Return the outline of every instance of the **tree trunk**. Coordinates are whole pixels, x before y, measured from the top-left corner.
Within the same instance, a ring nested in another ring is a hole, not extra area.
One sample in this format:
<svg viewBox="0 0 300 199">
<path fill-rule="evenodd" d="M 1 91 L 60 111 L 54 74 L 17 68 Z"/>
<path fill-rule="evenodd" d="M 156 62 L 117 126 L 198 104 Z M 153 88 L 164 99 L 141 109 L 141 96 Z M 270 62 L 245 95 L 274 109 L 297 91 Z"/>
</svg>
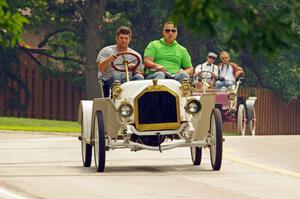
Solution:
<svg viewBox="0 0 300 199">
<path fill-rule="evenodd" d="M 86 64 L 85 68 L 86 86 L 86 95 L 87 99 L 92 99 L 96 97 L 100 97 L 100 93 L 99 88 L 97 75 L 98 73 L 98 67 L 96 61 L 97 56 L 99 49 L 101 45 L 101 32 L 103 21 L 103 17 L 105 13 L 106 0 L 86 0 L 85 3 L 85 8 L 84 8 L 86 20 L 85 25 L 85 45 L 86 51 L 85 49 Z"/>
<path fill-rule="evenodd" d="M 262 78 L 253 61 L 253 59 L 249 51 L 250 50 L 242 49 L 240 52 L 241 67 L 246 66 L 254 73 L 254 74 L 256 78 L 257 85 L 260 87 L 265 87 L 267 86 L 263 84 Z"/>
</svg>

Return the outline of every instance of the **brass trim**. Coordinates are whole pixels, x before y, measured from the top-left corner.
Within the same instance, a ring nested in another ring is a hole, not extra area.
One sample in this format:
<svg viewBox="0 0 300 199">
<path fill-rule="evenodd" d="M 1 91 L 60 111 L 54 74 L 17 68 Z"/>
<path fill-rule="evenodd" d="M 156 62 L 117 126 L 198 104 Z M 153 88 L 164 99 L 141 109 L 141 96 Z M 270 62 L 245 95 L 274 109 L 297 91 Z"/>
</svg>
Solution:
<svg viewBox="0 0 300 199">
<path fill-rule="evenodd" d="M 123 90 L 121 87 L 121 85 L 120 81 L 116 80 L 117 81 L 114 81 L 112 89 L 112 99 L 119 99 L 121 98 L 121 94 Z"/>
<path fill-rule="evenodd" d="M 192 91 L 191 85 L 190 85 L 188 80 L 186 79 L 185 78 L 182 82 L 182 86 L 181 84 L 180 89 L 182 93 L 183 98 L 184 97 L 187 97 L 191 95 L 191 91 Z"/>
<path fill-rule="evenodd" d="M 167 87 L 163 85 L 159 85 L 155 84 L 145 88 L 134 100 L 134 115 L 136 124 L 136 128 L 138 131 L 155 130 L 164 130 L 169 129 L 167 130 L 179 129 L 180 127 L 180 117 L 179 100 L 179 96 L 173 91 Z M 140 97 L 146 93 L 151 92 L 162 92 L 166 91 L 168 92 L 175 97 L 176 101 L 176 102 L 177 122 L 169 123 L 165 123 L 147 124 L 139 124 L 138 107 L 138 101 Z"/>
</svg>

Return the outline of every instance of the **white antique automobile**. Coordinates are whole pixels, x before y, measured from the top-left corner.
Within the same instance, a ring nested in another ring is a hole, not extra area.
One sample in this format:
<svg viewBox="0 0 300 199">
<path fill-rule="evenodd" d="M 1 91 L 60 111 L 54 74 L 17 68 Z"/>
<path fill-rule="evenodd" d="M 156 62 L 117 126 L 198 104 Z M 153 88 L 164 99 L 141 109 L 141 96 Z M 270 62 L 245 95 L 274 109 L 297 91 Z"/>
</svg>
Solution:
<svg viewBox="0 0 300 199">
<path fill-rule="evenodd" d="M 182 83 L 172 79 L 163 79 L 161 80 L 151 80 L 129 81 L 122 84 L 116 81 L 112 87 L 110 97 L 106 98 L 96 98 L 92 100 L 84 100 L 80 101 L 78 120 L 81 124 L 81 136 L 79 136 L 81 143 L 83 165 L 90 168 L 92 156 L 92 148 L 94 148 L 94 156 L 96 168 L 98 172 L 103 172 L 105 168 L 106 155 L 106 151 L 113 149 L 128 148 L 132 151 L 149 150 L 162 152 L 177 147 L 190 147 L 193 165 L 200 165 L 202 154 L 202 148 L 209 148 L 210 152 L 210 159 L 213 170 L 218 170 L 221 168 L 222 160 L 223 140 L 221 115 L 219 109 L 215 108 L 215 103 L 216 93 L 212 92 L 205 92 L 198 96 L 192 96 L 192 89 L 187 80 Z M 128 64 L 122 52 L 127 75 Z"/>
</svg>

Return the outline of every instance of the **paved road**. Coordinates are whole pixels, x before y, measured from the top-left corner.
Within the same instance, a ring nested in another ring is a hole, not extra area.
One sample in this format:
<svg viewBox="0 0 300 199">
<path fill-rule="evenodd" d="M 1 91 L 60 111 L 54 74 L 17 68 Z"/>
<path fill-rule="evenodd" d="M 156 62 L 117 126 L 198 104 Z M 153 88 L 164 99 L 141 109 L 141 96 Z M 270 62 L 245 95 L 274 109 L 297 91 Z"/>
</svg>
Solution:
<svg viewBox="0 0 300 199">
<path fill-rule="evenodd" d="M 107 199 L 114 198 L 147 198 L 167 199 L 186 198 L 226 198 L 230 199 L 241 198 L 245 199 L 256 198 L 270 199 L 283 198 L 300 198 L 300 136 L 289 136 L 225 137 L 223 165 L 221 171 L 217 172 L 212 171 L 210 166 L 208 149 L 205 153 L 200 167 L 192 166 L 188 148 L 178 148 L 161 153 L 148 151 L 131 152 L 127 149 L 108 151 L 106 173 L 96 173 L 93 163 L 91 168 L 82 168 L 81 161 L 80 143 L 75 136 L 51 135 L 5 132 L 1 131 L 0 136 L 0 198 L 22 199 L 26 198 L 41 199 L 79 199 L 83 198 L 96 199 L 103 198 Z"/>
</svg>

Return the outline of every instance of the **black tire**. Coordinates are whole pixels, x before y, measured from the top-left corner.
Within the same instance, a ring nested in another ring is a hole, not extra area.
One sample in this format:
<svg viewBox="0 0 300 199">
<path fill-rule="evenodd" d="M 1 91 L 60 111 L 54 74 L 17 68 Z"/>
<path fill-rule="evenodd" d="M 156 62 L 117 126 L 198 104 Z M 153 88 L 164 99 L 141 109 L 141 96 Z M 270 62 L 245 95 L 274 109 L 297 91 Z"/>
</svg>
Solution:
<svg viewBox="0 0 300 199">
<path fill-rule="evenodd" d="M 106 155 L 105 142 L 105 128 L 104 124 L 103 115 L 102 111 L 98 111 L 100 112 L 97 112 L 95 120 L 95 136 L 94 153 L 95 165 L 98 173 L 99 172 L 104 172 L 105 166 Z"/>
<path fill-rule="evenodd" d="M 91 145 L 86 143 L 83 136 L 84 123 L 82 121 L 81 126 L 81 146 L 82 158 L 83 166 L 85 167 L 89 167 L 91 166 L 92 154 L 92 147 Z"/>
<path fill-rule="evenodd" d="M 202 147 L 190 147 L 192 161 L 193 163 L 193 165 L 195 165 L 199 166 L 201 164 L 202 154 Z"/>
<path fill-rule="evenodd" d="M 87 144 L 83 141 L 81 141 L 82 155 L 83 166 L 85 167 L 89 167 L 91 166 L 92 154 L 92 146 L 89 144 Z"/>
<path fill-rule="evenodd" d="M 219 110 L 221 114 L 222 122 L 222 124 L 225 117 L 224 115 L 225 111 L 223 111 L 223 105 L 222 104 L 218 104 L 214 106 L 216 107 L 215 108 L 219 109 Z"/>
<path fill-rule="evenodd" d="M 222 160 L 223 142 L 223 138 L 222 129 L 221 116 L 220 112 L 218 109 L 214 109 L 211 115 L 210 124 L 210 134 L 211 138 L 210 151 L 210 155 L 211 163 L 213 170 L 220 170 L 222 164 Z"/>
</svg>

